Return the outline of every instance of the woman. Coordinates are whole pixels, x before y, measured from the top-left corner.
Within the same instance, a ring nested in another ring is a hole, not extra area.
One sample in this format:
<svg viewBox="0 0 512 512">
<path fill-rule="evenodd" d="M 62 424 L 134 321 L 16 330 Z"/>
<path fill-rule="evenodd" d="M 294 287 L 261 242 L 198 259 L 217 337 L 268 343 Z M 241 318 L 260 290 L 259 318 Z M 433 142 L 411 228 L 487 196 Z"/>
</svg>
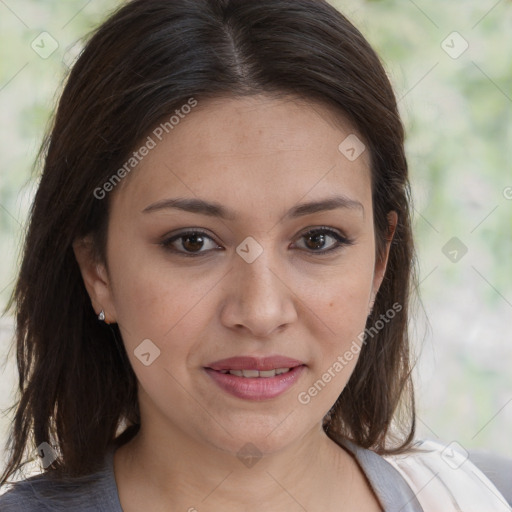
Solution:
<svg viewBox="0 0 512 512">
<path fill-rule="evenodd" d="M 488 477 L 469 461 L 462 461 L 457 473 L 442 459 L 443 447 L 414 444 L 414 405 L 407 331 L 409 293 L 414 281 L 407 167 L 395 97 L 380 62 L 361 34 L 332 6 L 317 0 L 134 0 L 119 10 L 93 36 L 69 76 L 45 150 L 45 167 L 33 207 L 20 274 L 12 302 L 16 308 L 20 395 L 10 440 L 10 458 L 0 484 L 20 469 L 27 450 L 36 446 L 45 474 L 22 481 L 0 498 L 1 510 L 137 510 L 415 511 L 453 508 L 466 495 L 472 497 L 465 510 L 510 510 L 502 493 L 503 473 Z"/>
</svg>

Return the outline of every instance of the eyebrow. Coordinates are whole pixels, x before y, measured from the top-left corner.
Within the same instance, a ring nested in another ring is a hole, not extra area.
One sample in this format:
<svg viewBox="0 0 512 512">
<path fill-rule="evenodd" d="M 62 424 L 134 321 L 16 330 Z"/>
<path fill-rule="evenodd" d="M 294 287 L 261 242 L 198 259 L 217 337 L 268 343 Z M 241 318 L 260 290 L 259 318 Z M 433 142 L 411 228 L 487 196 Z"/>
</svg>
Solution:
<svg viewBox="0 0 512 512">
<path fill-rule="evenodd" d="M 193 213 L 222 218 L 228 220 L 233 220 L 237 217 L 236 213 L 228 209 L 219 203 L 192 198 L 173 198 L 171 199 L 163 199 L 152 204 L 143 209 L 141 213 L 146 213 L 169 209 L 177 209 Z M 320 212 L 342 208 L 349 209 L 359 209 L 364 214 L 364 207 L 361 202 L 354 200 L 342 195 L 338 195 L 321 200 L 302 203 L 295 206 L 286 213 L 283 219 L 296 218 Z"/>
</svg>

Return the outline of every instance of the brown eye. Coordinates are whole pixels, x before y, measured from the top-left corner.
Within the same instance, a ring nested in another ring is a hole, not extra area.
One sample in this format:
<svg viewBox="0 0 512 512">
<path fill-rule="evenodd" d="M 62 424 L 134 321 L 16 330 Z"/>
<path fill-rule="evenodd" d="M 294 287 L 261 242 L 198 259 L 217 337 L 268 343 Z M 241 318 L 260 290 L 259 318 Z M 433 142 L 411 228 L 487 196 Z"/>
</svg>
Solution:
<svg viewBox="0 0 512 512">
<path fill-rule="evenodd" d="M 314 233 L 316 234 L 312 234 L 305 237 L 305 243 L 308 248 L 312 250 L 316 250 L 324 248 L 324 247 L 326 243 L 326 235 L 323 233 Z"/>
<path fill-rule="evenodd" d="M 304 242 L 296 244 L 298 248 L 314 253 L 323 254 L 339 249 L 347 245 L 352 245 L 353 242 L 332 229 L 326 228 L 316 228 L 318 229 L 311 230 L 303 234 L 300 238 L 299 242 Z"/>
<path fill-rule="evenodd" d="M 192 252 L 196 252 L 200 250 L 204 244 L 204 237 L 200 234 L 195 235 L 188 235 L 181 238 L 181 244 L 183 248 L 187 251 Z"/>
<path fill-rule="evenodd" d="M 161 244 L 166 250 L 186 256 L 200 256 L 209 253 L 213 250 L 223 249 L 209 236 L 201 231 L 190 231 L 177 234 L 162 241 Z"/>
</svg>

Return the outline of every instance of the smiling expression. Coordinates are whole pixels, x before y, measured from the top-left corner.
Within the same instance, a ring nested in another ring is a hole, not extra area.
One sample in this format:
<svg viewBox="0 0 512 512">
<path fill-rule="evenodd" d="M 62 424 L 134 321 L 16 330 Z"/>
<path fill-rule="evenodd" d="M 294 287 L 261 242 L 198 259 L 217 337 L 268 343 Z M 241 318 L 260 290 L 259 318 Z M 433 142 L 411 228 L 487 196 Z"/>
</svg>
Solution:
<svg viewBox="0 0 512 512">
<path fill-rule="evenodd" d="M 369 306 L 380 284 L 386 262 L 376 260 L 369 155 L 367 150 L 352 162 L 337 147 L 356 130 L 324 105 L 254 95 L 241 99 L 220 99 L 200 105 L 155 146 L 113 193 L 107 242 L 108 284 L 99 282 L 88 288 L 94 303 L 105 310 L 110 320 L 117 322 L 139 383 L 139 399 L 143 424 L 160 425 L 222 449 L 235 451 L 248 441 L 269 452 L 301 437 L 319 423 L 341 393 L 358 359 L 354 357 L 308 406 L 298 402 L 297 395 L 311 386 L 351 345 L 365 327 Z M 270 381 L 286 380 L 286 375 L 243 374 L 243 370 L 271 371 L 288 363 L 262 359 L 279 355 L 296 360 L 296 376 L 276 391 Z M 135 355 L 142 341 L 159 355 L 147 366 Z M 242 356 L 255 359 L 231 362 L 236 368 L 212 368 L 217 361 Z M 242 396 L 225 388 L 222 378 L 246 391 Z"/>
</svg>

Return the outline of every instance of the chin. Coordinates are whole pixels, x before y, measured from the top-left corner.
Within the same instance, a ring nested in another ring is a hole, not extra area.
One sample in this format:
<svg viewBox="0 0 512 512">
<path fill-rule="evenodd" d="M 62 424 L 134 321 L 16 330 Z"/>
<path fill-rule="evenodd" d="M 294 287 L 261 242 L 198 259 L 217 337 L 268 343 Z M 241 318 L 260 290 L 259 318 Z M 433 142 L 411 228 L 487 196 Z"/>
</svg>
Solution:
<svg viewBox="0 0 512 512">
<path fill-rule="evenodd" d="M 297 426 L 295 423 L 293 431 L 283 426 L 284 424 L 279 425 L 279 421 L 272 421 L 272 424 L 264 427 L 240 428 L 239 427 L 235 430 L 228 430 L 229 434 L 223 431 L 224 435 L 220 438 L 214 439 L 210 438 L 207 442 L 222 451 L 238 457 L 242 457 L 248 454 L 256 456 L 270 455 L 278 452 L 284 449 L 291 444 L 298 441 L 304 436 L 306 432 L 296 430 Z"/>
</svg>

